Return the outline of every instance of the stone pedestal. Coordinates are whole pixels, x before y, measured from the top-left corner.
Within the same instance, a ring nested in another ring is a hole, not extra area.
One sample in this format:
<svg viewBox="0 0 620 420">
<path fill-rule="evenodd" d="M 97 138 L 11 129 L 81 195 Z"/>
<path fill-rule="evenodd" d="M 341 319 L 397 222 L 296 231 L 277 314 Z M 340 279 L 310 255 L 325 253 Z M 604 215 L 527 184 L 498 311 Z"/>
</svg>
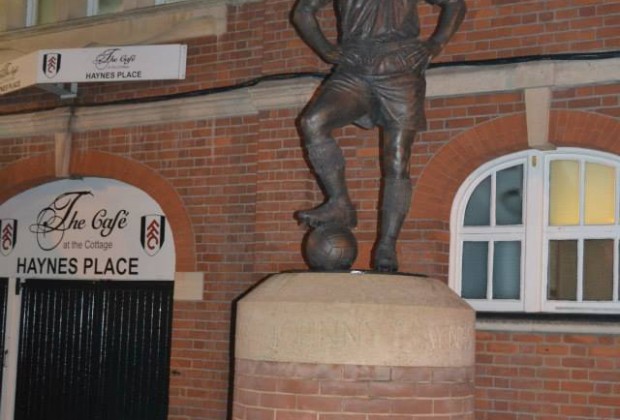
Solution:
<svg viewBox="0 0 620 420">
<path fill-rule="evenodd" d="M 401 275 L 330 273 L 287 273 L 271 276 L 238 303 L 237 322 L 233 420 L 272 420 L 343 420 L 473 419 L 474 395 L 475 312 L 445 285 L 437 280 Z"/>
</svg>

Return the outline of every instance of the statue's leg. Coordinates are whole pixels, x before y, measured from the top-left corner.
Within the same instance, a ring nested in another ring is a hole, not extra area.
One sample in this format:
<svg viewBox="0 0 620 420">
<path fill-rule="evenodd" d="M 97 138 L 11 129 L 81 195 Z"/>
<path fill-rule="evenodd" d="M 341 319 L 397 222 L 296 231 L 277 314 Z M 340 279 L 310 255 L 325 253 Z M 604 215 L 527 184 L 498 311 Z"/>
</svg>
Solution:
<svg viewBox="0 0 620 420">
<path fill-rule="evenodd" d="M 410 207 L 412 192 L 409 170 L 412 143 L 416 135 L 416 130 L 389 127 L 384 130 L 384 143 L 382 160 L 383 168 L 383 184 L 380 216 L 379 234 L 373 256 L 373 268 L 378 271 L 394 272 L 398 270 L 398 263 L 396 249 L 396 242 L 402 226 Z"/>
<path fill-rule="evenodd" d="M 351 228 L 357 226 L 357 219 L 355 209 L 350 199 L 345 180 L 345 164 L 341 149 L 334 142 L 307 146 L 308 156 L 316 175 L 324 190 L 327 200 L 321 205 L 312 209 L 300 210 L 296 215 L 299 221 L 313 227 L 332 223 Z"/>
<path fill-rule="evenodd" d="M 326 202 L 316 208 L 298 211 L 295 215 L 300 222 L 313 227 L 333 223 L 348 227 L 356 227 L 357 221 L 355 209 L 350 199 L 345 180 L 345 161 L 342 151 L 331 134 L 334 129 L 347 125 L 364 114 L 366 107 L 365 99 L 354 89 L 344 90 L 341 85 L 334 90 L 328 82 L 314 101 L 308 106 L 299 119 L 300 128 L 310 163 L 326 196 Z M 354 86 L 345 86 L 350 89 Z"/>
</svg>

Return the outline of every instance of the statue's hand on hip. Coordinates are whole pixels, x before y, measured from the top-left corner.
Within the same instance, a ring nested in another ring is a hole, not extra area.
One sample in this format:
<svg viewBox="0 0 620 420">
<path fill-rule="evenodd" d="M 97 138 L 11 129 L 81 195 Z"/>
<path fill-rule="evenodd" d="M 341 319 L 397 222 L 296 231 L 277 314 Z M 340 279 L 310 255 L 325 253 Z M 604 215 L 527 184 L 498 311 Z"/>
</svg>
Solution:
<svg viewBox="0 0 620 420">
<path fill-rule="evenodd" d="M 337 65 L 342 63 L 345 61 L 345 57 L 341 49 L 337 47 L 334 47 L 328 51 L 326 51 L 322 54 L 322 58 L 328 63 L 333 65 Z"/>
<path fill-rule="evenodd" d="M 413 72 L 421 72 L 425 70 L 431 62 L 432 58 L 436 56 L 440 53 L 442 46 L 438 43 L 431 39 L 419 43 L 417 48 L 416 48 L 408 55 L 407 60 L 411 64 Z"/>
</svg>

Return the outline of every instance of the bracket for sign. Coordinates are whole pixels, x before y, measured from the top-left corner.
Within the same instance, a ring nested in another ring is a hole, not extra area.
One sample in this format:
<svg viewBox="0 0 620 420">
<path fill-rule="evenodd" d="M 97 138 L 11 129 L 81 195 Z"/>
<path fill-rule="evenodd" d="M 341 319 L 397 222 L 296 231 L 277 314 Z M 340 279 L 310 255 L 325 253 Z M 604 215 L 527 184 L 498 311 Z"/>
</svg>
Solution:
<svg viewBox="0 0 620 420">
<path fill-rule="evenodd" d="M 62 99 L 71 99 L 77 97 L 78 83 L 58 83 L 56 84 L 39 84 L 38 87 L 42 89 L 57 95 Z"/>
<path fill-rule="evenodd" d="M 15 295 L 20 295 L 22 287 L 25 282 L 25 281 L 19 278 L 17 278 L 15 282 Z"/>
</svg>

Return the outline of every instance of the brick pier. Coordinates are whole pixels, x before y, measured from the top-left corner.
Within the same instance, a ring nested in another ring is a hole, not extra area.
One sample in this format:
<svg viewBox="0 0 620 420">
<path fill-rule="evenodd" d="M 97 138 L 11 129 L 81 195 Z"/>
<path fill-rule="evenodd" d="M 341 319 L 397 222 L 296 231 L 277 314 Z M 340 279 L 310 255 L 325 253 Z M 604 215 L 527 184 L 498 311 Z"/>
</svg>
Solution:
<svg viewBox="0 0 620 420">
<path fill-rule="evenodd" d="M 248 360 L 237 360 L 235 380 L 236 393 L 233 420 L 358 420 L 473 419 L 474 399 L 473 368 L 439 368 L 373 367 L 354 365 L 331 365 L 295 363 L 260 362 Z"/>
<path fill-rule="evenodd" d="M 407 420 L 422 419 L 465 420 L 474 419 L 474 312 L 439 281 L 408 276 L 298 273 L 276 275 L 265 282 L 239 303 L 237 325 L 233 420 Z"/>
</svg>

